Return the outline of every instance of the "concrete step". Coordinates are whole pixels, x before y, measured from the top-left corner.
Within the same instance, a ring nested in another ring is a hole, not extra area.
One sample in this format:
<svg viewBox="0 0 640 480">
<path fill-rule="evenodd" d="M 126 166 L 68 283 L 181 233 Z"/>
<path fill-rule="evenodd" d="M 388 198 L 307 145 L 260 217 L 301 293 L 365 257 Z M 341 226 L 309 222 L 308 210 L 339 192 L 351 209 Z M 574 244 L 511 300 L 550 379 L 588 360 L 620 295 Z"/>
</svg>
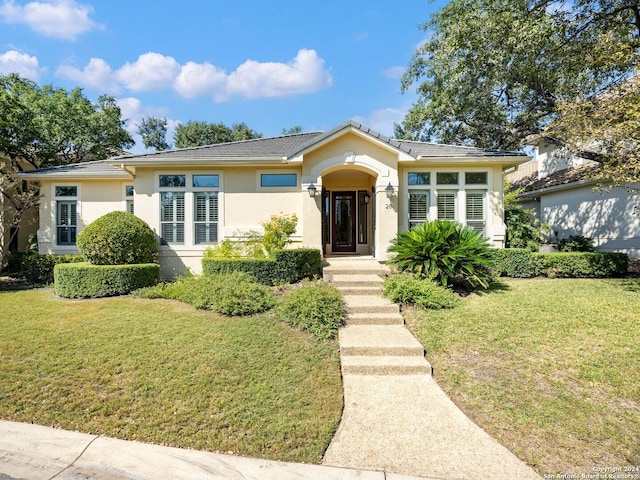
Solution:
<svg viewBox="0 0 640 480">
<path fill-rule="evenodd" d="M 346 319 L 346 325 L 404 325 L 404 319 L 401 314 L 397 313 L 350 313 Z"/>
<path fill-rule="evenodd" d="M 381 276 L 370 274 L 337 274 L 332 276 L 331 281 L 336 287 L 355 287 L 370 286 L 381 287 L 383 284 L 383 280 Z"/>
<path fill-rule="evenodd" d="M 341 356 L 413 356 L 424 357 L 424 348 L 407 329 L 402 325 L 349 325 L 339 330 L 339 341 Z"/>
<path fill-rule="evenodd" d="M 432 368 L 428 361 L 423 357 L 415 356 L 341 356 L 341 366 L 343 374 L 370 375 L 414 375 L 421 374 L 432 375 Z"/>
<path fill-rule="evenodd" d="M 350 295 L 371 295 L 382 296 L 382 287 L 368 286 L 350 286 L 346 287 L 340 286 L 336 286 L 343 296 Z"/>
<path fill-rule="evenodd" d="M 378 295 L 343 295 L 343 299 L 349 313 L 399 313 L 400 311 L 399 306 L 391 302 L 387 299 Z"/>
</svg>

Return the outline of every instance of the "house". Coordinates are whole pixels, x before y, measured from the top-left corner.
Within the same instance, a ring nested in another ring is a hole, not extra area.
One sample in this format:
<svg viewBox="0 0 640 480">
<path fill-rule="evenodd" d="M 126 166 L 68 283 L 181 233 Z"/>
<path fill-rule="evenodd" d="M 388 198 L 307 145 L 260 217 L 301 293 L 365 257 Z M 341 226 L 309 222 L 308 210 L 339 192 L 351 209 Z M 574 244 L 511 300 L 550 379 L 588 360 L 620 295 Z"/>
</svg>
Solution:
<svg viewBox="0 0 640 480">
<path fill-rule="evenodd" d="M 503 246 L 505 238 L 503 215 L 503 172 L 530 159 L 523 153 L 390 139 L 352 120 L 326 132 L 305 133 L 160 152 L 124 155 L 107 160 L 42 169 L 23 174 L 27 179 L 41 182 L 40 223 L 38 233 L 39 253 L 76 253 L 75 240 L 81 229 L 100 216 L 112 210 L 128 210 L 146 221 L 158 235 L 160 264 L 164 278 L 172 278 L 189 268 L 198 273 L 204 248 L 225 238 L 241 238 L 252 231 L 261 231 L 261 223 L 278 214 L 296 214 L 299 219 L 293 245 L 318 248 L 326 255 L 349 254 L 371 255 L 383 262 L 387 257 L 387 249 L 398 232 L 429 219 L 437 218 L 454 220 L 482 231 L 495 247 Z"/>
<path fill-rule="evenodd" d="M 589 176 L 590 169 L 597 168 L 597 163 L 574 155 L 550 139 L 539 135 L 528 138 L 528 144 L 535 148 L 535 159 L 520 165 L 505 176 L 512 186 L 523 190 L 519 197 L 521 203 L 525 208 L 532 209 L 543 224 L 548 224 L 557 239 L 567 238 L 571 235 L 580 235 L 593 239 L 596 250 L 627 253 L 631 258 L 640 258 L 640 195 L 630 195 L 629 188 L 621 187 L 613 187 L 609 189 L 595 190 L 596 184 Z M 631 186 L 637 189 L 640 185 L 636 184 Z"/>
</svg>

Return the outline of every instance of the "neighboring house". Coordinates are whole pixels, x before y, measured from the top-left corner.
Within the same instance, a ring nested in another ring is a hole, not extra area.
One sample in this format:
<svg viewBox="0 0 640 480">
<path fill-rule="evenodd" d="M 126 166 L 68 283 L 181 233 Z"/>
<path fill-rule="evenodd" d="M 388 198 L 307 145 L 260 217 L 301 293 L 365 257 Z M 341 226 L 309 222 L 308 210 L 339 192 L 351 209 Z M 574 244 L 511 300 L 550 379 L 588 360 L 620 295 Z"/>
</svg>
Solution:
<svg viewBox="0 0 640 480">
<path fill-rule="evenodd" d="M 387 258 L 387 249 L 397 232 L 430 219 L 440 218 L 454 220 L 482 231 L 494 246 L 503 247 L 505 236 L 503 217 L 503 171 L 530 159 L 522 153 L 390 139 L 356 122 L 349 121 L 327 132 L 306 133 L 176 150 L 121 156 L 107 160 L 37 170 L 23 175 L 41 183 L 40 224 L 38 240 L 40 253 L 74 253 L 77 234 L 93 220 L 112 210 L 130 210 L 149 224 L 159 237 L 159 255 L 163 276 L 168 279 L 183 273 L 187 267 L 198 273 L 204 248 L 226 238 L 240 238 L 252 231 L 261 231 L 261 223 L 278 214 L 296 214 L 299 219 L 293 245 L 319 248 L 326 254 L 367 254 L 383 261 Z"/>
<path fill-rule="evenodd" d="M 590 180 L 589 171 L 597 167 L 597 163 L 577 156 L 542 136 L 528 138 L 528 143 L 536 148 L 535 160 L 523 164 L 505 176 L 513 187 L 525 189 L 519 197 L 523 206 L 534 210 L 541 223 L 548 224 L 557 239 L 567 238 L 571 235 L 580 235 L 592 238 L 597 251 L 611 251 L 627 253 L 632 258 L 640 257 L 640 195 L 630 195 L 628 188 L 622 187 L 601 190 L 595 190 L 596 184 Z M 637 184 L 631 187 L 639 188 Z"/>
</svg>

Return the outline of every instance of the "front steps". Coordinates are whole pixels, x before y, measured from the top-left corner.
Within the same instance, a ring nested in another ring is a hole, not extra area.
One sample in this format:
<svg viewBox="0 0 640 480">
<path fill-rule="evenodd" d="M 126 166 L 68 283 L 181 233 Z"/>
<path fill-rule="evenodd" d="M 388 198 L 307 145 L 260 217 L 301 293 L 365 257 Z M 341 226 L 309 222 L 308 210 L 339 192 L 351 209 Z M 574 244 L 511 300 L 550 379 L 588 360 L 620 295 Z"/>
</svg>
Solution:
<svg viewBox="0 0 640 480">
<path fill-rule="evenodd" d="M 325 280 L 334 284 L 342 293 L 348 312 L 345 327 L 340 330 L 339 339 L 342 373 L 356 375 L 411 375 L 422 374 L 431 375 L 431 366 L 424 357 L 424 348 L 406 328 L 398 306 L 382 296 L 383 276 L 387 271 L 386 267 L 374 259 L 358 257 L 333 257 L 326 260 L 323 272 Z"/>
</svg>

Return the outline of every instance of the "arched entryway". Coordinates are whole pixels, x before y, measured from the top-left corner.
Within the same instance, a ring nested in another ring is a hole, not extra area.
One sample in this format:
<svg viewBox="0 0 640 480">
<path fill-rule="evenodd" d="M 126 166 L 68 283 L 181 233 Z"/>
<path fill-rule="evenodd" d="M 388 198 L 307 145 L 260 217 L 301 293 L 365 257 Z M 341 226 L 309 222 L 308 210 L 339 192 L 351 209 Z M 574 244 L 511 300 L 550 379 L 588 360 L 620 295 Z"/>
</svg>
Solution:
<svg viewBox="0 0 640 480">
<path fill-rule="evenodd" d="M 374 250 L 375 186 L 376 182 L 376 176 L 370 172 L 359 168 L 346 168 L 342 167 L 322 174 L 322 223 L 323 249 L 326 254 L 356 254 L 365 255 L 372 254 Z"/>
</svg>

